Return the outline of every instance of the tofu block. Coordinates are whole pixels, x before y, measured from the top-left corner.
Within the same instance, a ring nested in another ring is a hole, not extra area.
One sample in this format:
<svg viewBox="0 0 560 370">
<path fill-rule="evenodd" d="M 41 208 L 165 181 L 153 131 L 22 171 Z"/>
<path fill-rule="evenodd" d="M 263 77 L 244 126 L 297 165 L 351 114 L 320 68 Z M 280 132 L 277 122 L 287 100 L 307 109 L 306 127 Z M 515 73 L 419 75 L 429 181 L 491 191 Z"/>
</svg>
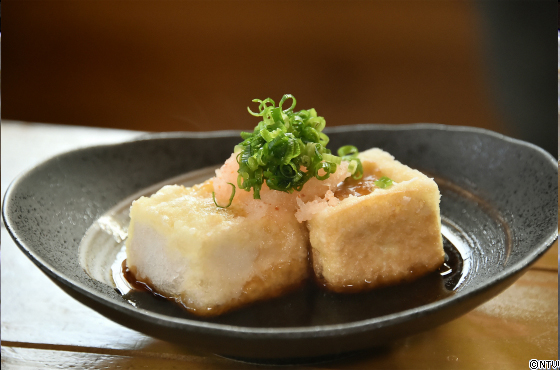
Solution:
<svg viewBox="0 0 560 370">
<path fill-rule="evenodd" d="M 434 181 L 423 174 L 404 165 L 397 161 L 389 154 L 379 149 L 372 149 L 359 154 L 364 168 L 363 179 L 378 179 L 385 175 L 395 182 L 391 187 L 384 189 L 372 185 L 373 180 L 360 185 L 348 179 L 341 185 L 335 194 L 339 200 L 335 206 L 325 207 L 307 222 L 310 235 L 312 263 L 317 280 L 335 292 L 355 292 L 412 280 L 437 269 L 444 261 L 439 203 L 440 199 L 439 189 Z"/>
<path fill-rule="evenodd" d="M 308 246 L 309 242 L 307 229 L 294 218 L 293 213 L 270 208 L 265 217 L 255 218 L 248 214 L 242 207 L 233 205 L 228 208 L 217 208 L 212 199 L 212 179 L 191 188 L 180 186 L 166 186 L 149 198 L 143 197 L 133 203 L 130 212 L 131 219 L 126 247 L 128 267 L 138 280 L 147 284 L 155 291 L 176 301 L 195 314 L 203 316 L 213 316 L 257 300 L 275 297 L 300 284 L 308 275 Z"/>
</svg>

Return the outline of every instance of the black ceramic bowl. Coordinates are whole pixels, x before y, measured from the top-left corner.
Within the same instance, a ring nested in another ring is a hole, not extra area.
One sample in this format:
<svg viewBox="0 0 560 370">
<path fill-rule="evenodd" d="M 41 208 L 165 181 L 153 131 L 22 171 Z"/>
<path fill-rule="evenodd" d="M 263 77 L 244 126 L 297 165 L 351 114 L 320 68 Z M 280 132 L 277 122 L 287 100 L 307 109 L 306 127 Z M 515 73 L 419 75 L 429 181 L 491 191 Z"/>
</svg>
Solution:
<svg viewBox="0 0 560 370">
<path fill-rule="evenodd" d="M 367 348 L 440 325 L 465 313 L 503 291 L 552 245 L 557 236 L 557 215 L 558 189 L 556 160 L 536 146 L 479 129 L 428 124 L 409 125 L 363 125 L 328 129 L 331 149 L 350 143 L 363 150 L 376 146 L 390 152 L 398 160 L 435 178 L 442 193 L 441 205 L 442 219 L 446 227 L 453 230 L 455 242 L 462 244 L 463 271 L 451 294 L 441 299 L 385 314 L 373 310 L 365 303 L 356 316 L 340 314 L 340 306 L 334 309 L 337 315 L 315 313 L 330 309 L 328 297 L 304 320 L 266 321 L 270 318 L 293 314 L 297 307 L 282 304 L 263 306 L 261 316 L 201 320 L 148 308 L 138 308 L 131 305 L 112 288 L 89 277 L 78 264 L 78 246 L 86 231 L 96 219 L 127 197 L 151 185 L 190 171 L 222 163 L 240 140 L 237 132 L 155 134 L 121 144 L 85 148 L 57 156 L 37 166 L 13 182 L 5 196 L 3 214 L 6 227 L 23 252 L 50 278 L 71 296 L 120 324 L 158 338 L 203 349 L 230 357 L 282 361 L 335 355 Z"/>
</svg>

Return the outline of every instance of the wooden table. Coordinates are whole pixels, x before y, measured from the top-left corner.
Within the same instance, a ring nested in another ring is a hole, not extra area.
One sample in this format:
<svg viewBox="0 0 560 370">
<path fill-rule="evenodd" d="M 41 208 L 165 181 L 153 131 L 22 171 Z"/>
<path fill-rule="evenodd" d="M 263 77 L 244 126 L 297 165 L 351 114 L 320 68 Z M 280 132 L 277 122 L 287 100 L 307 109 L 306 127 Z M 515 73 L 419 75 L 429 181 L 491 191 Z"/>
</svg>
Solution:
<svg viewBox="0 0 560 370">
<path fill-rule="evenodd" d="M 63 292 L 34 266 L 15 245 L 2 224 L 2 331 L 2 368 L 11 369 L 186 369 L 247 368 L 251 365 L 231 361 L 210 353 L 204 353 L 149 337 L 116 324 L 74 300 Z M 374 349 L 339 361 L 305 366 L 309 368 L 388 369 L 527 369 L 529 359 L 558 359 L 558 248 L 557 243 L 522 277 L 503 293 L 462 317 L 433 330 L 403 339 L 379 349 Z M 1 127 L 2 195 L 11 180 L 24 170 L 53 155 L 74 148 L 88 145 L 123 141 L 138 136 L 141 132 L 12 122 L 3 122 Z"/>
</svg>

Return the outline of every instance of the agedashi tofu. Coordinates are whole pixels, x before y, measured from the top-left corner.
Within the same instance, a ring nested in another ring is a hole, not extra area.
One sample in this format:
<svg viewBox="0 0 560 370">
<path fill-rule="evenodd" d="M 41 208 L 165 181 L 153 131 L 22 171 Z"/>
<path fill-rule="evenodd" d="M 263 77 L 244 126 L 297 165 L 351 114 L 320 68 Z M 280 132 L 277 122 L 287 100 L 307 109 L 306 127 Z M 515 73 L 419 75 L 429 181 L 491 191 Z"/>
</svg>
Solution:
<svg viewBox="0 0 560 370">
<path fill-rule="evenodd" d="M 275 297 L 298 285 L 308 276 L 308 233 L 304 226 L 296 221 L 293 214 L 269 207 L 264 217 L 252 217 L 241 207 L 218 208 L 212 200 L 213 184 L 210 180 L 202 184 L 191 188 L 180 186 L 166 186 L 149 198 L 143 197 L 133 203 L 130 212 L 131 221 L 126 246 L 127 266 L 137 279 L 146 283 L 156 292 L 166 297 L 173 299 L 195 314 L 203 316 L 217 315 L 253 301 Z"/>
<path fill-rule="evenodd" d="M 179 303 L 196 315 L 217 315 L 251 302 L 278 296 L 297 286 L 307 278 L 311 267 L 317 281 L 334 292 L 355 292 L 412 280 L 437 269 L 444 261 L 439 203 L 440 193 L 434 180 L 396 161 L 391 155 L 377 148 L 359 154 L 356 147 L 348 145 L 339 148 L 336 155 L 326 148 L 329 138 L 323 131 L 326 122 L 314 109 L 294 111 L 296 103 L 294 96 L 284 95 L 278 105 L 270 98 L 252 101 L 259 103 L 258 112 L 248 111 L 261 120 L 252 132 L 241 132 L 242 141 L 212 179 L 194 187 L 166 186 L 150 197 L 143 197 L 132 204 L 128 239 L 126 243 L 127 267 L 134 277 L 154 291 Z"/>
<path fill-rule="evenodd" d="M 362 179 L 358 181 L 347 179 L 334 194 L 337 199 L 336 205 L 324 207 L 307 221 L 310 234 L 312 262 L 316 278 L 329 289 L 339 292 L 353 292 L 412 280 L 437 269 L 444 261 L 439 203 L 440 194 L 436 183 L 425 175 L 398 162 L 389 154 L 379 149 L 372 149 L 359 154 L 364 170 Z M 393 180 L 392 185 L 384 189 L 373 185 L 374 181 L 385 176 Z"/>
</svg>

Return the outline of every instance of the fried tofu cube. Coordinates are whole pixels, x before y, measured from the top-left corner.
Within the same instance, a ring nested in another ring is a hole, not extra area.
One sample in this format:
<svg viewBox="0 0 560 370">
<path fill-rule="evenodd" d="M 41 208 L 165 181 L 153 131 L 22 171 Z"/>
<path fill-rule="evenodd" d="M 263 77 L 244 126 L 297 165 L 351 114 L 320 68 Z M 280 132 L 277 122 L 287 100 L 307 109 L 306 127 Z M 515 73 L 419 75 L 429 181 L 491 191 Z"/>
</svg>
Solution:
<svg viewBox="0 0 560 370">
<path fill-rule="evenodd" d="M 305 227 L 297 222 L 292 213 L 270 208 L 265 217 L 253 218 L 241 207 L 217 208 L 212 199 L 212 179 L 188 189 L 182 186 L 166 186 L 149 198 L 143 197 L 133 203 L 130 213 L 129 235 L 126 244 L 127 266 L 137 279 L 145 283 L 158 293 L 173 299 L 195 314 L 203 316 L 217 315 L 254 301 L 275 297 L 300 284 L 308 276 L 308 233 Z"/>
<path fill-rule="evenodd" d="M 335 292 L 354 292 L 412 280 L 437 269 L 444 261 L 439 203 L 440 199 L 439 189 L 433 179 L 396 161 L 391 155 L 379 149 L 372 149 L 359 154 L 364 168 L 363 178 L 359 181 L 347 179 L 334 194 L 337 198 L 336 205 L 325 207 L 307 222 L 310 235 L 312 263 L 317 280 Z M 393 185 L 385 189 L 374 186 L 374 180 L 387 176 L 394 181 Z"/>
</svg>

